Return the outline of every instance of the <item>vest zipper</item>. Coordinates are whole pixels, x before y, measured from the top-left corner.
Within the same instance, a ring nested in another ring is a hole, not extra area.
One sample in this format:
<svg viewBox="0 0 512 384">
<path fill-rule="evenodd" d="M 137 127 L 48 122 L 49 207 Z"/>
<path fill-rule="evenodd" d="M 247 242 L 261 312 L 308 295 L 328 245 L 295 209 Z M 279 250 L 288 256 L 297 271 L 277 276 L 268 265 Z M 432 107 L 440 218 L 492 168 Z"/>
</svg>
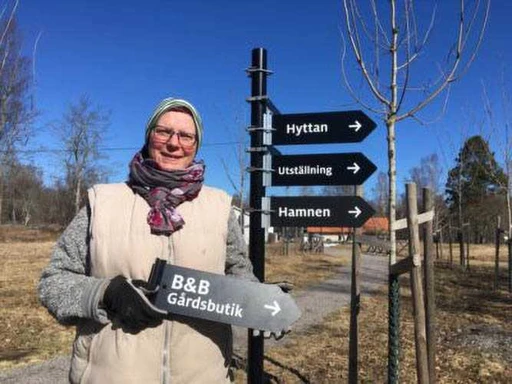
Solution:
<svg viewBox="0 0 512 384">
<path fill-rule="evenodd" d="M 164 341 L 162 361 L 163 366 L 162 367 L 162 384 L 171 384 L 170 360 L 169 351 L 170 342 L 172 331 L 172 322 L 168 320 L 164 320 Z M 166 238 L 168 243 L 167 245 L 168 249 L 167 262 L 173 265 L 174 261 L 174 254 L 172 238 L 170 236 Z"/>
</svg>

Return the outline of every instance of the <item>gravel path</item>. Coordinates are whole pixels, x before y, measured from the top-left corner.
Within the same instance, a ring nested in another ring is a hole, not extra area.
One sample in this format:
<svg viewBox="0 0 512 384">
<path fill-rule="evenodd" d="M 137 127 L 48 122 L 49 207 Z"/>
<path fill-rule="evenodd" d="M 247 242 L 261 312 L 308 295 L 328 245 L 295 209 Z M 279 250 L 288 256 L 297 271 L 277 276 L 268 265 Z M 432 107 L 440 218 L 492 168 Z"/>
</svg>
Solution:
<svg viewBox="0 0 512 384">
<path fill-rule="evenodd" d="M 294 293 L 294 297 L 302 312 L 302 317 L 293 325 L 293 332 L 299 332 L 314 324 L 319 322 L 327 315 L 333 311 L 350 303 L 350 279 L 351 269 L 350 265 L 340 269 L 336 277 L 325 281 L 318 285 L 305 290 Z M 0 383 L 5 384 L 68 384 L 67 376 L 69 365 L 69 356 L 62 356 L 46 362 L 15 369 L 8 372 L 0 373 Z M 379 289 L 387 284 L 387 272 L 388 260 L 384 257 L 363 255 L 362 266 L 360 274 L 361 284 L 361 294 L 368 294 Z M 236 327 L 234 331 L 235 351 L 242 356 L 246 355 L 247 333 L 246 329 Z M 279 341 L 265 341 L 266 348 L 281 343 L 286 343 L 286 337 Z M 332 249 L 326 247 L 326 253 L 332 253 Z"/>
</svg>

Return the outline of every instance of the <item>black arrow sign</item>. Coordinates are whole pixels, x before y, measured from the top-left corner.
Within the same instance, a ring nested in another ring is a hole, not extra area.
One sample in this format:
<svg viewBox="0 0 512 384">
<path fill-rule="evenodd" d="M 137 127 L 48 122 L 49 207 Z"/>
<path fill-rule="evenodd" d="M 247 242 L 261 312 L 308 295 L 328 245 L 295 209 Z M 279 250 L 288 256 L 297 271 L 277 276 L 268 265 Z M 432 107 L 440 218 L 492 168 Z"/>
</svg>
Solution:
<svg viewBox="0 0 512 384">
<path fill-rule="evenodd" d="M 331 197 L 315 196 L 302 196 L 298 197 L 270 197 L 270 203 L 271 213 L 270 226 L 283 227 L 294 226 L 298 227 L 315 226 L 334 226 L 361 227 L 375 212 L 371 206 L 363 199 L 357 196 L 335 196 Z"/>
<path fill-rule="evenodd" d="M 153 304 L 159 309 L 175 314 L 193 317 L 255 329 L 269 331 L 278 333 L 286 329 L 300 317 L 300 311 L 291 296 L 282 292 L 278 286 L 247 281 L 235 278 L 167 264 L 162 260 L 157 260 L 153 268 L 149 284 L 160 286 L 152 300 Z"/>
<path fill-rule="evenodd" d="M 341 154 L 298 155 L 272 156 L 272 167 L 274 171 L 272 174 L 272 186 L 288 186 L 295 185 L 299 186 L 314 185 L 360 185 L 375 172 L 376 166 L 365 156 L 361 153 L 345 153 Z"/>
<path fill-rule="evenodd" d="M 272 125 L 275 130 L 272 135 L 272 141 L 273 145 L 304 144 L 341 143 L 361 142 L 376 128 L 376 123 L 367 116 L 363 111 L 356 110 L 354 111 L 311 113 L 290 114 L 272 115 Z"/>
</svg>

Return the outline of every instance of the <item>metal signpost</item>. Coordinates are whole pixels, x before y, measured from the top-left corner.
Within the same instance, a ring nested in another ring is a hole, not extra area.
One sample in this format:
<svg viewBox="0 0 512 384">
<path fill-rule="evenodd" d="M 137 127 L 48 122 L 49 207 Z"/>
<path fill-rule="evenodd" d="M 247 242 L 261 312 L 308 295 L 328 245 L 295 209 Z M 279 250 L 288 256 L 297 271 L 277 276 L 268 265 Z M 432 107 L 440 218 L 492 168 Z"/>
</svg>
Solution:
<svg viewBox="0 0 512 384">
<path fill-rule="evenodd" d="M 250 179 L 250 205 L 252 209 L 250 213 L 249 253 L 255 275 L 261 282 L 265 281 L 264 266 L 265 251 L 264 246 L 264 238 L 265 232 L 262 224 L 261 205 L 262 199 L 265 195 L 265 188 L 263 184 L 263 161 L 266 150 L 263 144 L 263 139 L 265 130 L 264 123 L 264 114 L 266 110 L 267 90 L 267 54 L 265 49 L 257 48 L 252 51 L 251 67 L 247 71 L 251 78 L 251 96 L 248 100 L 251 104 L 251 124 L 249 128 L 250 136 L 250 170 L 252 171 Z M 247 378 L 249 383 L 258 384 L 263 383 L 263 367 L 264 345 L 263 335 L 255 336 L 250 328 L 248 334 L 248 367 Z"/>
<path fill-rule="evenodd" d="M 293 145 L 362 142 L 376 127 L 376 123 L 360 110 L 349 111 L 304 113 L 294 114 L 281 114 L 268 97 L 266 79 L 270 72 L 267 68 L 267 56 L 265 48 L 253 49 L 251 67 L 247 70 L 251 78 L 251 96 L 248 100 L 251 104 L 251 125 L 248 129 L 251 136 L 251 145 L 248 150 L 251 155 L 250 168 L 250 232 L 249 251 L 255 274 L 260 280 L 264 282 L 264 230 L 270 226 L 282 227 L 331 226 L 361 227 L 374 213 L 372 207 L 359 196 L 303 196 L 291 197 L 277 196 L 265 197 L 265 187 L 277 186 L 342 185 L 360 185 L 376 170 L 376 166 L 361 153 L 306 155 L 283 155 L 272 146 L 277 145 Z M 248 383 L 263 384 L 263 358 L 264 346 L 262 337 L 254 337 L 249 331 L 248 360 Z"/>
</svg>

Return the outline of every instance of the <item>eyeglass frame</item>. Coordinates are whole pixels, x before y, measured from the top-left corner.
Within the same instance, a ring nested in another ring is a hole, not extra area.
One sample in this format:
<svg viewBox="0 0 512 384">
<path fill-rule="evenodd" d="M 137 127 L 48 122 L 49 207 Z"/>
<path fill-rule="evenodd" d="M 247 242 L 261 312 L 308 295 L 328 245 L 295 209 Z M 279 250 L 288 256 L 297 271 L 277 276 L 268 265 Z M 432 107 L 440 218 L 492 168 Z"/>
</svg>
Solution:
<svg viewBox="0 0 512 384">
<path fill-rule="evenodd" d="M 158 125 L 152 127 L 152 132 L 157 136 L 162 136 L 161 133 L 157 133 L 157 129 L 161 129 L 162 132 L 165 132 L 165 136 L 168 136 L 167 139 L 162 139 L 162 143 L 163 142 L 167 143 L 175 134 L 178 138 L 178 141 L 182 146 L 190 148 L 197 144 L 197 133 L 192 133 L 184 132 L 170 128 Z M 193 139 L 193 142 L 189 144 L 181 142 L 183 138 L 187 139 L 188 138 Z"/>
</svg>

